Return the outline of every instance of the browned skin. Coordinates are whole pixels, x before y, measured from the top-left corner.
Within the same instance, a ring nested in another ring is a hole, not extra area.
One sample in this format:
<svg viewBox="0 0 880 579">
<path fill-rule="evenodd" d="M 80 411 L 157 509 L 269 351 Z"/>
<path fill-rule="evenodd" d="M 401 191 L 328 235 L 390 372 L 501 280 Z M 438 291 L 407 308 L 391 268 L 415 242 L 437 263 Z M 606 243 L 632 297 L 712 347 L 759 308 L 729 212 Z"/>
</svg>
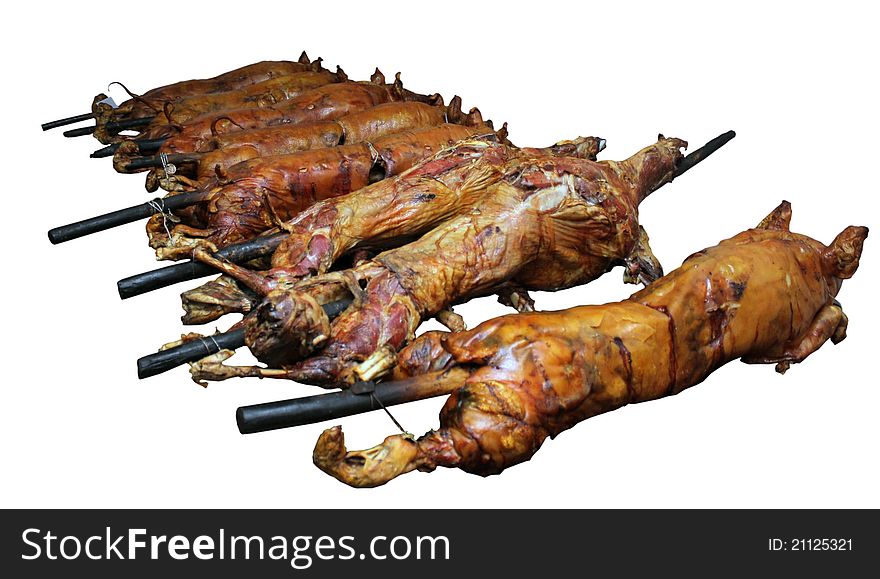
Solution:
<svg viewBox="0 0 880 579">
<path fill-rule="evenodd" d="M 325 70 L 307 71 L 274 78 L 239 89 L 230 91 L 185 97 L 175 101 L 166 103 L 161 112 L 143 132 L 147 134 L 151 133 L 153 128 L 168 125 L 181 125 L 199 116 L 214 112 L 247 108 L 260 108 L 275 105 L 299 95 L 309 90 L 328 84 L 348 80 L 339 68 L 335 74 Z"/>
<path fill-rule="evenodd" d="M 335 146 L 341 143 L 342 131 L 337 121 L 318 121 L 292 125 L 284 125 L 267 128 L 233 132 L 227 135 L 219 135 L 209 140 L 200 152 L 187 153 L 185 161 L 175 160 L 176 174 L 168 176 L 162 168 L 149 169 L 145 184 L 147 191 L 154 192 L 160 187 L 169 191 L 189 191 L 202 188 L 213 177 L 225 174 L 231 166 L 254 158 L 293 153 L 298 151 Z M 121 147 L 114 156 L 114 168 L 120 172 L 132 172 L 126 168 L 131 161 L 139 155 L 131 155 Z M 158 150 L 157 155 L 167 152 L 163 146 Z M 179 155 L 170 159 L 180 159 Z"/>
<path fill-rule="evenodd" d="M 195 246 L 208 244 L 219 247 L 248 239 L 272 227 L 281 219 L 288 219 L 318 201 L 347 194 L 373 182 L 405 171 L 415 163 L 460 140 L 492 131 L 486 126 L 471 127 L 449 124 L 442 124 L 435 127 L 391 134 L 369 142 L 254 159 L 232 166 L 224 176 L 206 184 L 205 189 L 213 192 L 209 200 L 190 213 L 186 222 L 173 226 L 170 240 L 160 214 L 150 220 L 147 227 L 151 247 L 155 248 L 160 259 L 190 257 Z"/>
<path fill-rule="evenodd" d="M 154 184 L 173 191 L 186 191 L 201 188 L 216 175 L 223 175 L 235 164 L 256 158 L 289 154 L 305 150 L 371 141 L 392 133 L 436 126 L 447 121 L 447 108 L 416 102 L 390 102 L 331 121 L 322 121 L 297 125 L 286 125 L 237 132 L 213 138 L 202 154 L 190 155 L 194 162 L 188 169 L 167 178 L 163 169 L 152 169 L 147 180 L 147 190 L 155 190 Z M 122 161 L 123 166 L 128 163 L 128 157 Z M 169 152 L 161 147 L 158 153 Z M 188 176 L 180 176 L 185 171 Z"/>
<path fill-rule="evenodd" d="M 274 78 L 311 70 L 320 65 L 320 59 L 314 63 L 310 63 L 307 54 L 303 52 L 298 62 L 284 61 L 264 61 L 245 66 L 209 79 L 184 81 L 156 88 L 122 103 L 115 110 L 106 104 L 99 103 L 107 97 L 103 94 L 97 95 L 93 102 L 92 111 L 96 116 L 97 131 L 95 135 L 101 142 L 106 144 L 118 139 L 116 135 L 110 135 L 102 130 L 106 122 L 140 118 L 154 115 L 161 111 L 165 103 L 191 96 L 230 91 L 239 89 Z"/>
<path fill-rule="evenodd" d="M 623 162 L 600 162 L 570 157 L 555 157 L 542 152 L 505 164 L 500 179 L 488 188 L 480 201 L 409 244 L 385 252 L 348 270 L 325 274 L 294 284 L 287 275 L 266 276 L 196 254 L 266 297 L 245 321 L 247 345 L 257 358 L 284 371 L 267 373 L 260 368 L 237 368 L 218 365 L 212 358 L 194 366 L 194 378 L 215 380 L 238 376 L 284 377 L 305 383 L 337 386 L 381 376 L 393 366 L 396 352 L 411 339 L 422 320 L 440 313 L 456 303 L 509 288 L 556 290 L 589 282 L 633 255 L 642 237 L 638 222 L 638 204 L 652 191 L 671 179 L 685 142 L 663 138 Z M 328 335 L 316 320 L 325 314 L 311 302 L 323 303 L 337 297 L 340 289 L 348 290 L 356 302 L 331 323 Z M 302 324 L 294 320 L 278 323 L 288 312 L 303 319 Z M 301 345 L 286 349 L 288 342 Z M 306 350 L 315 352 L 305 359 Z"/>
<path fill-rule="evenodd" d="M 356 195 L 343 196 L 318 202 L 283 225 L 288 234 L 272 257 L 271 269 L 266 275 L 270 283 L 293 283 L 298 278 L 327 272 L 340 257 L 356 248 L 373 248 L 396 245 L 426 233 L 457 216 L 469 212 L 503 176 L 507 165 L 517 159 L 544 155 L 577 157 L 594 160 L 604 144 L 604 139 L 581 137 L 572 141 L 564 141 L 545 149 L 519 149 L 487 139 L 465 140 L 395 177 L 381 181 L 359 190 Z M 245 295 L 230 278 L 221 278 L 219 282 L 211 282 L 183 294 L 185 314 L 183 321 L 188 324 L 203 324 L 218 318 L 226 313 L 251 311 L 251 296 Z"/>
<path fill-rule="evenodd" d="M 588 137 L 559 143 L 546 149 L 518 149 L 488 140 L 464 141 L 393 179 L 374 184 L 352 196 L 333 199 L 318 203 L 296 217 L 287 224 L 289 235 L 271 258 L 273 268 L 285 270 L 290 276 L 301 276 L 325 272 L 343 255 L 356 247 L 374 247 L 423 234 L 443 223 L 468 211 L 486 195 L 488 189 L 503 177 L 506 165 L 518 159 L 543 155 L 570 156 L 594 160 L 602 145 L 602 139 Z"/>
<path fill-rule="evenodd" d="M 442 368 L 461 367 L 469 370 L 469 376 L 454 390 L 441 411 L 439 428 L 416 440 L 404 435 L 392 436 L 369 451 L 346 452 L 340 426 L 324 431 L 314 451 L 315 464 L 342 482 L 357 487 L 374 487 L 411 470 L 431 471 L 438 466 L 457 467 L 474 474 L 489 475 L 530 459 L 548 436 L 552 437 L 588 418 L 633 403 L 652 400 L 677 393 L 700 382 L 725 363 L 740 358 L 749 363 L 775 363 L 779 372 L 804 359 L 829 339 L 836 343 L 845 338 L 846 318 L 835 298 L 843 280 L 855 273 L 867 228 L 847 227 L 828 248 L 815 240 L 788 231 L 790 208 L 785 202 L 757 229 L 749 230 L 688 258 L 680 268 L 622 302 L 552 312 L 510 315 L 488 321 L 472 330 L 455 334 L 428 332 L 401 353 L 395 378 L 432 374 Z"/>
<path fill-rule="evenodd" d="M 198 116 L 183 125 L 162 125 L 143 132 L 137 137 L 144 139 L 169 138 L 165 144 L 168 152 L 186 152 L 200 150 L 208 139 L 218 134 L 285 124 L 294 124 L 322 120 L 333 120 L 349 114 L 365 110 L 382 103 L 396 101 L 413 101 L 439 104 L 443 99 L 438 95 L 424 96 L 404 89 L 398 73 L 393 84 L 386 84 L 384 75 L 377 69 L 368 82 L 344 82 L 313 89 L 295 98 L 282 101 L 276 105 L 260 108 L 246 108 L 221 111 Z"/>
<path fill-rule="evenodd" d="M 346 82 L 323 85 L 310 90 L 294 98 L 281 101 L 273 105 L 261 107 L 254 106 L 207 113 L 193 118 L 181 125 L 163 124 L 152 126 L 138 135 L 138 139 L 153 139 L 168 138 L 166 149 L 172 152 L 185 152 L 200 148 L 208 138 L 216 134 L 283 124 L 294 124 L 313 121 L 330 120 L 395 99 L 387 86 L 368 82 Z"/>
</svg>

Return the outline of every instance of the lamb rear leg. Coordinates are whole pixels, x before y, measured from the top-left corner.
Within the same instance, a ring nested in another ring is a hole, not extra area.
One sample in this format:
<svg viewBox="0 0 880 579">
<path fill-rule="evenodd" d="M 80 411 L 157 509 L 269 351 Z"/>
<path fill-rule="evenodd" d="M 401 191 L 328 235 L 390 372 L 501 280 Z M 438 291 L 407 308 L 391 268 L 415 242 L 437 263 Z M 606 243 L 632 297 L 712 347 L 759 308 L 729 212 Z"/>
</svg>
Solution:
<svg viewBox="0 0 880 579">
<path fill-rule="evenodd" d="M 416 469 L 422 462 L 421 451 L 418 443 L 408 436 L 400 434 L 387 437 L 382 443 L 372 448 L 360 451 L 347 451 L 344 442 L 344 436 L 340 425 L 323 432 L 319 439 L 313 452 L 313 461 L 316 466 L 339 481 L 354 487 L 362 488 L 379 486 L 401 475 Z"/>
<path fill-rule="evenodd" d="M 313 462 L 319 468 L 343 483 L 357 487 L 372 487 L 379 486 L 401 475 L 416 469 L 429 472 L 440 466 L 454 467 L 459 465 L 461 458 L 454 443 L 464 436 L 453 429 L 444 428 L 430 432 L 417 440 L 407 433 L 389 436 L 381 443 L 369 449 L 360 451 L 348 451 L 345 446 L 343 433 L 340 425 L 324 431 L 318 440 L 313 453 Z M 424 373 L 408 380 L 407 388 L 414 400 L 456 391 L 468 380 L 469 370 L 456 370 Z"/>
<path fill-rule="evenodd" d="M 399 476 L 415 470 L 431 472 L 439 466 L 455 467 L 460 465 L 461 458 L 455 446 L 455 439 L 462 437 L 451 429 L 443 428 L 433 431 L 418 439 L 409 434 L 400 434 L 389 436 L 381 443 L 369 449 L 349 451 L 345 448 L 344 435 L 339 425 L 324 431 L 319 438 L 313 452 L 313 462 L 321 470 L 349 486 L 364 488 L 380 486 Z"/>
<path fill-rule="evenodd" d="M 460 468 L 468 472 L 485 476 L 499 473 L 505 468 L 529 459 L 538 449 L 548 434 L 541 426 L 526 423 L 524 411 L 518 401 L 516 391 L 507 385 L 493 380 L 482 380 L 481 376 L 491 375 L 491 369 L 484 368 L 474 372 L 448 399 L 441 414 L 441 427 L 415 440 L 408 433 L 389 436 L 380 444 L 364 451 L 347 451 L 341 426 L 326 430 L 318 440 L 313 455 L 315 465 L 341 482 L 356 487 L 376 487 L 413 470 L 430 472 L 439 467 Z"/>
</svg>

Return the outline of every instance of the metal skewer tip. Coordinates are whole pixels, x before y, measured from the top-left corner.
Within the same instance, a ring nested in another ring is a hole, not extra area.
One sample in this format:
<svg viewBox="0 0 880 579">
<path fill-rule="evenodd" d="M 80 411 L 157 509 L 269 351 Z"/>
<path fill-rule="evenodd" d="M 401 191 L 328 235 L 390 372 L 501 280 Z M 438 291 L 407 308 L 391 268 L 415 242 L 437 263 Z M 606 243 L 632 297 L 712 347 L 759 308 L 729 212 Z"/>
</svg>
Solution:
<svg viewBox="0 0 880 579">
<path fill-rule="evenodd" d="M 128 119 L 120 121 L 112 121 L 107 123 L 105 127 L 108 132 L 118 132 L 131 129 L 143 127 L 149 125 L 155 117 L 141 117 L 143 118 L 132 119 Z"/>
<path fill-rule="evenodd" d="M 45 131 L 56 128 L 73 124 L 94 118 L 94 114 L 90 112 L 85 114 L 77 115 L 41 124 L 42 131 Z"/>
<path fill-rule="evenodd" d="M 70 138 L 75 137 L 86 136 L 94 133 L 97 127 L 95 126 L 86 126 L 88 127 L 83 127 L 66 131 L 62 134 L 66 137 Z"/>
<path fill-rule="evenodd" d="M 208 193 L 200 191 L 195 191 L 153 200 L 145 203 L 115 211 L 69 224 L 51 229 L 48 233 L 49 240 L 54 244 L 61 243 L 139 220 L 148 218 L 154 214 L 181 208 L 195 204 L 205 199 Z"/>
<path fill-rule="evenodd" d="M 189 362 L 193 362 L 224 349 L 236 349 L 245 345 L 244 328 L 232 331 L 213 335 L 195 340 L 142 357 L 137 360 L 138 378 L 143 379 L 163 373 L 171 369 Z"/>
<path fill-rule="evenodd" d="M 154 152 L 158 150 L 165 141 L 167 139 L 161 138 L 163 139 L 141 140 L 134 140 L 138 145 L 139 153 L 145 153 Z M 119 143 L 113 143 L 95 151 L 89 155 L 92 158 L 103 158 L 113 156 L 119 148 Z"/>
<path fill-rule="evenodd" d="M 311 424 L 381 409 L 386 407 L 448 394 L 460 387 L 471 372 L 458 366 L 446 370 L 419 375 L 400 380 L 384 382 L 358 382 L 345 390 L 293 399 L 239 407 L 236 412 L 236 421 L 241 434 L 248 434 Z"/>
<path fill-rule="evenodd" d="M 102 158 L 109 157 L 113 156 L 119 147 L 119 143 L 113 143 L 95 151 L 90 154 L 90 158 Z"/>
<path fill-rule="evenodd" d="M 711 140 L 703 146 L 684 157 L 676 168 L 674 176 L 678 177 L 696 165 L 719 149 L 737 135 L 733 130 L 732 130 L 718 136 Z"/>
</svg>

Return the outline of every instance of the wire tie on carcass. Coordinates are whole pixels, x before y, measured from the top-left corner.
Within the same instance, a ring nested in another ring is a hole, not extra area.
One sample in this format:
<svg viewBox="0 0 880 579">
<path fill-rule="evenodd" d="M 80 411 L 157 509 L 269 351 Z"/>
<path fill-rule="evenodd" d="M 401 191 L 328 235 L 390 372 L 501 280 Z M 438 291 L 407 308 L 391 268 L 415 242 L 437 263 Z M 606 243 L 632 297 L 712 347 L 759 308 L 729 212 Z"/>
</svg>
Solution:
<svg viewBox="0 0 880 579">
<path fill-rule="evenodd" d="M 411 438 L 413 435 L 403 428 L 403 427 L 376 395 L 374 391 L 370 391 L 369 393 L 371 397 L 384 411 L 400 431 L 405 435 Z"/>
<path fill-rule="evenodd" d="M 165 211 L 164 200 L 159 197 L 148 202 L 149 206 L 158 214 L 162 214 L 162 224 L 167 236 L 166 246 L 170 246 L 172 241 L 172 235 L 167 224 L 170 213 Z"/>
<path fill-rule="evenodd" d="M 371 161 L 374 165 L 379 158 L 379 154 L 371 142 L 367 141 L 366 140 L 366 145 L 367 145 L 370 151 L 371 157 Z"/>
<path fill-rule="evenodd" d="M 211 355 L 218 352 L 222 349 L 217 342 L 213 336 L 203 337 L 199 338 L 200 341 L 205 348 L 208 355 Z M 209 338 L 216 348 L 216 350 L 212 351 L 209 345 L 205 340 Z"/>
<path fill-rule="evenodd" d="M 196 251 L 198 248 L 198 246 L 193 246 L 193 248 L 190 261 L 191 269 L 191 274 L 195 277 L 193 278 L 197 277 L 196 268 Z"/>
<path fill-rule="evenodd" d="M 148 205 L 153 208 L 156 213 L 164 213 L 164 200 L 161 198 L 155 198 L 155 199 L 148 201 Z"/>
<path fill-rule="evenodd" d="M 176 165 L 168 162 L 168 154 L 164 152 L 159 155 L 159 158 L 166 176 L 173 176 L 176 172 Z"/>
</svg>

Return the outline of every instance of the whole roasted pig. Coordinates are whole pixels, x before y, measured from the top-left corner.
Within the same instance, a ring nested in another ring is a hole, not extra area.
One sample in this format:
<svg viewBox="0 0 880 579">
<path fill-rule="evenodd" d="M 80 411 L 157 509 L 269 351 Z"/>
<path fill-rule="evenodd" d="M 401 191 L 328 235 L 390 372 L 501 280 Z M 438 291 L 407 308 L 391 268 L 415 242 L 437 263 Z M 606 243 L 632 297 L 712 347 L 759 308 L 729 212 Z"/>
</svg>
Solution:
<svg viewBox="0 0 880 579">
<path fill-rule="evenodd" d="M 590 417 L 634 403 L 676 394 L 703 381 L 713 371 L 736 358 L 748 363 L 772 363 L 780 373 L 804 359 L 829 340 L 837 344 L 846 337 L 847 318 L 835 298 L 843 280 L 855 274 L 868 230 L 864 227 L 847 227 L 829 246 L 789 230 L 790 206 L 785 202 L 754 228 L 689 257 L 682 266 L 624 301 L 598 306 L 583 306 L 559 312 L 516 314 L 490 320 L 469 331 L 455 333 L 427 332 L 401 353 L 394 377 L 425 376 L 425 387 L 434 387 L 437 371 L 455 371 L 451 394 L 440 415 L 440 427 L 417 439 L 404 435 L 389 436 L 382 444 L 365 451 L 347 452 L 339 426 L 323 432 L 314 451 L 315 465 L 348 485 L 363 487 L 377 486 L 411 470 L 431 471 L 439 466 L 456 467 L 475 474 L 490 475 L 530 459 L 545 440 Z"/>
<path fill-rule="evenodd" d="M 417 102 L 390 102 L 333 120 L 311 122 L 302 124 L 288 124 L 259 129 L 232 132 L 215 136 L 198 151 L 187 153 L 171 153 L 164 145 L 157 151 L 158 155 L 167 154 L 166 161 L 174 164 L 174 172 L 168 175 L 161 164 L 156 162 L 156 156 L 147 159 L 118 152 L 114 156 L 114 167 L 120 172 L 132 172 L 149 168 L 146 186 L 148 191 L 154 191 L 160 186 L 167 191 L 188 191 L 203 188 L 212 178 L 226 174 L 232 165 L 256 158 L 283 155 L 301 151 L 369 141 L 393 133 L 430 127 L 446 122 L 469 125 L 478 124 L 460 111 L 461 98 L 455 97 L 448 107 Z M 475 116 L 476 108 L 469 116 Z"/>
<path fill-rule="evenodd" d="M 315 67 L 304 51 L 297 62 L 285 61 L 264 61 L 245 66 L 208 79 L 183 81 L 152 89 L 140 95 L 133 94 L 126 89 L 131 98 L 115 108 L 106 102 L 107 94 L 99 94 L 93 99 L 92 112 L 96 121 L 96 129 L 94 136 L 106 144 L 122 138 L 115 134 L 104 130 L 107 123 L 156 116 L 166 104 L 187 97 L 236 90 L 277 77 L 311 70 Z"/>
</svg>

